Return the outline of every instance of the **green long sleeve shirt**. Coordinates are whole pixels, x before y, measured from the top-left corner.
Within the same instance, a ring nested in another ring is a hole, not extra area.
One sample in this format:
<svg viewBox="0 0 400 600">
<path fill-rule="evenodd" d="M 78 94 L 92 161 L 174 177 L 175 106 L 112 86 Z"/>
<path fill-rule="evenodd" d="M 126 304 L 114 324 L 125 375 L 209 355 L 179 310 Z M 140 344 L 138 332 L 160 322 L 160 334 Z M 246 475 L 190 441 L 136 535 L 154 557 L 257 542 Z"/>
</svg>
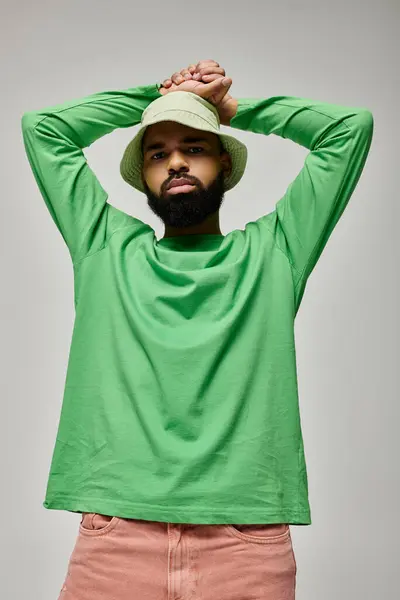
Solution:
<svg viewBox="0 0 400 600">
<path fill-rule="evenodd" d="M 41 110 L 27 111 L 22 118 L 23 139 L 30 166 L 45 203 L 68 248 L 73 263 L 75 318 L 62 406 L 43 506 L 50 509 L 97 513 L 149 520 L 206 524 L 231 523 L 311 523 L 306 466 L 300 419 L 293 324 L 308 280 L 361 175 L 372 140 L 373 122 L 371 111 L 288 96 L 240 99 L 230 128 L 286 138 L 309 149 L 304 165 L 273 211 L 225 235 L 190 235 L 157 239 L 151 226 L 109 204 L 106 192 L 87 163 L 83 149 L 117 128 L 137 125 L 146 106 L 160 96 L 160 83 L 98 93 Z"/>
</svg>

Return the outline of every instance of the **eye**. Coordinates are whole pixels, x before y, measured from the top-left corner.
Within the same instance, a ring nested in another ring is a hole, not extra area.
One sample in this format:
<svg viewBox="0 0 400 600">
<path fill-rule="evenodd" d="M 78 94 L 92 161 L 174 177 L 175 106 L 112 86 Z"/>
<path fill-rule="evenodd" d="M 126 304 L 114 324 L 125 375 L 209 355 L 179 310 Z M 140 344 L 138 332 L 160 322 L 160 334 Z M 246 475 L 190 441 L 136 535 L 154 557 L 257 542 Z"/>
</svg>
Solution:
<svg viewBox="0 0 400 600">
<path fill-rule="evenodd" d="M 160 152 L 157 153 L 151 156 L 151 159 L 154 160 L 159 160 L 156 157 L 164 153 L 160 151 Z M 191 147 L 187 150 L 195 150 L 204 151 L 204 148 L 202 147 Z M 196 151 L 195 153 L 197 153 Z"/>
<path fill-rule="evenodd" d="M 204 149 L 201 147 L 191 147 L 190 150 L 194 150 L 193 149 L 202 151 Z"/>
</svg>

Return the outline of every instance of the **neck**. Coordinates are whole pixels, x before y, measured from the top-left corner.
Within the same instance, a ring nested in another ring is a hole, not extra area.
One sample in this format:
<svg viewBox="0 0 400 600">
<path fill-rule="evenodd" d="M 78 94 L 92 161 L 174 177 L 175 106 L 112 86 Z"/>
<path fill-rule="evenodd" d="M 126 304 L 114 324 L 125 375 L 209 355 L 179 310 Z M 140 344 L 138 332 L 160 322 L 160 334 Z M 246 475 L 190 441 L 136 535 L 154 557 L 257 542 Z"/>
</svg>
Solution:
<svg viewBox="0 0 400 600">
<path fill-rule="evenodd" d="M 167 226 L 165 228 L 164 238 L 171 237 L 175 237 L 187 235 L 197 235 L 201 234 L 222 235 L 220 228 L 219 219 L 219 214 L 212 215 L 200 224 L 194 226 L 179 228 Z"/>
</svg>

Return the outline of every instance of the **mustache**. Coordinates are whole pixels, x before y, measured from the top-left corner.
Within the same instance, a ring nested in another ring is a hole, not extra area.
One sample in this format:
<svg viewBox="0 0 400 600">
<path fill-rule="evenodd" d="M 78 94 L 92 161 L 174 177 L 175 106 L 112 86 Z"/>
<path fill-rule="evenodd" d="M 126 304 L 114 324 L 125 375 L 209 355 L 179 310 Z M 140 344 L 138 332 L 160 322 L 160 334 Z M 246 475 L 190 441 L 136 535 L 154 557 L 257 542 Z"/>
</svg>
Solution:
<svg viewBox="0 0 400 600">
<path fill-rule="evenodd" d="M 171 182 L 176 180 L 178 179 L 182 179 L 182 178 L 188 181 L 190 184 L 198 186 L 199 184 L 200 183 L 196 180 L 193 180 L 192 178 L 185 175 L 178 175 L 180 176 L 175 176 L 165 181 L 163 185 L 163 188 L 166 189 Z"/>
</svg>

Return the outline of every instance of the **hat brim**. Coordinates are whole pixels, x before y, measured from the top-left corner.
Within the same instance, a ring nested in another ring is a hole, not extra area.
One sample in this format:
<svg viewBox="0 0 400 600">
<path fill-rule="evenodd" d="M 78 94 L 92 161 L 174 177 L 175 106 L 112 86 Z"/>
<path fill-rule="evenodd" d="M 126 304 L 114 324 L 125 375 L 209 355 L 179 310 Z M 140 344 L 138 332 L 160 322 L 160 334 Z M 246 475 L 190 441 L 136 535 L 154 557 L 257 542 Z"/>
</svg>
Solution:
<svg viewBox="0 0 400 600">
<path fill-rule="evenodd" d="M 142 146 L 142 138 L 148 126 L 161 121 L 170 120 L 191 127 L 191 121 L 193 121 L 193 128 L 214 133 L 219 136 L 224 149 L 231 156 L 232 168 L 230 173 L 225 180 L 225 191 L 232 189 L 239 182 L 243 175 L 246 167 L 248 153 L 246 145 L 236 138 L 220 131 L 216 131 L 204 120 L 200 120 L 196 114 L 192 114 L 185 111 L 183 115 L 181 110 L 170 110 L 167 119 L 165 112 L 151 121 L 141 128 L 125 149 L 120 165 L 120 172 L 123 179 L 129 184 L 139 191 L 145 193 L 142 178 L 143 157 Z"/>
</svg>

